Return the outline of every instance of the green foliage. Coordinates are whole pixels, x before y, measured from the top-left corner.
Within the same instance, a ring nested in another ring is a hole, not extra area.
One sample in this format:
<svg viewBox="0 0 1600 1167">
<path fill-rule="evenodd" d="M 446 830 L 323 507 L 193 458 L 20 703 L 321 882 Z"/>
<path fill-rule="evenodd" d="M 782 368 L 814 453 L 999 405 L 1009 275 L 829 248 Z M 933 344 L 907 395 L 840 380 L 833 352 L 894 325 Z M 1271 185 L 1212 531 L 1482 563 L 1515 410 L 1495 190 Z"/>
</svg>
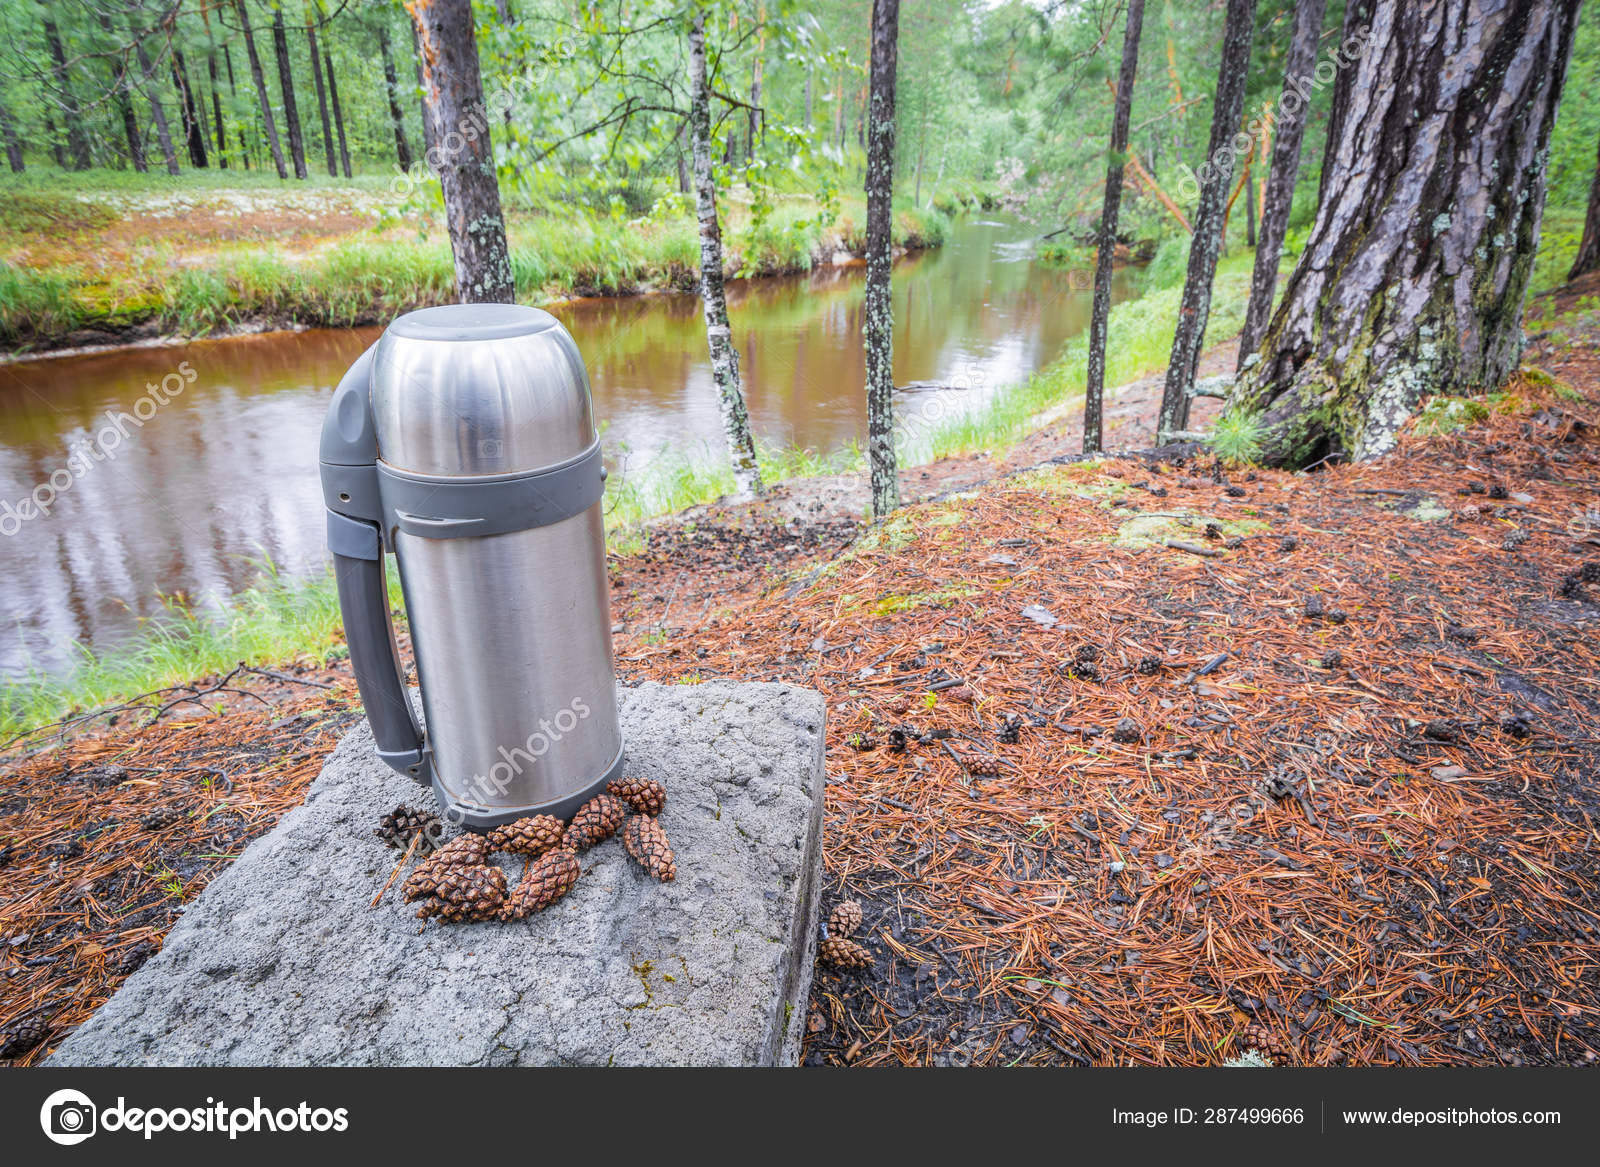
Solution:
<svg viewBox="0 0 1600 1167">
<path fill-rule="evenodd" d="M 1235 409 L 1226 412 L 1217 419 L 1205 443 L 1217 457 L 1227 462 L 1246 464 L 1255 462 L 1261 454 L 1264 431 L 1258 415 Z"/>
<path fill-rule="evenodd" d="M 1435 396 L 1427 401 L 1417 415 L 1415 423 L 1416 432 L 1431 435 L 1451 433 L 1483 420 L 1489 416 L 1489 409 L 1483 402 L 1466 397 L 1452 396 Z"/>
</svg>

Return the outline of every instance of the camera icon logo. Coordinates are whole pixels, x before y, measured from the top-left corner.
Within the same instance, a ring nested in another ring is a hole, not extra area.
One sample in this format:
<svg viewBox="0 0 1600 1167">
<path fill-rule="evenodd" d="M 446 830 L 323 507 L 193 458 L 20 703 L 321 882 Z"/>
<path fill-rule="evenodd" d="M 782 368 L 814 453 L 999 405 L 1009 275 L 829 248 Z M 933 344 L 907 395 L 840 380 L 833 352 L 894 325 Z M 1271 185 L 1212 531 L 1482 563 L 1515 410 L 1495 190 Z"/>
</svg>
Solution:
<svg viewBox="0 0 1600 1167">
<path fill-rule="evenodd" d="M 504 453 L 504 444 L 502 439 L 496 438 L 486 438 L 478 441 L 477 445 L 478 455 L 483 458 L 496 459 L 503 457 Z"/>
<path fill-rule="evenodd" d="M 75 1145 L 93 1136 L 97 1129 L 97 1107 L 86 1095 L 77 1090 L 63 1089 L 48 1095 L 41 1108 L 40 1120 L 43 1131 L 50 1140 L 60 1145 Z"/>
</svg>

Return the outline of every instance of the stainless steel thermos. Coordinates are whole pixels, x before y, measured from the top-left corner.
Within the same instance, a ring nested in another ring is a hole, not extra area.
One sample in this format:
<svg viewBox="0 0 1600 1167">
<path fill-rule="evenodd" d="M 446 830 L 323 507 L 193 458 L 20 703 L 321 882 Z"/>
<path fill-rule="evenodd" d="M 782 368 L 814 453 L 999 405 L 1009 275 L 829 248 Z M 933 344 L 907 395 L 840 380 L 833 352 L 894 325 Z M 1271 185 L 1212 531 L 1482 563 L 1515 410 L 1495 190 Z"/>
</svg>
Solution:
<svg viewBox="0 0 1600 1167">
<path fill-rule="evenodd" d="M 537 309 L 511 305 L 454 305 L 417 311 L 397 318 L 336 388 L 321 436 L 321 472 L 328 528 L 350 657 L 381 759 L 431 787 L 448 818 L 479 831 L 531 813 L 569 815 L 622 770 L 623 745 L 617 720 L 601 500 L 605 474 L 593 421 L 588 376 L 572 338 L 554 317 Z M 394 555 L 408 618 L 424 718 L 418 723 L 401 670 L 386 585 L 384 553 Z"/>
</svg>

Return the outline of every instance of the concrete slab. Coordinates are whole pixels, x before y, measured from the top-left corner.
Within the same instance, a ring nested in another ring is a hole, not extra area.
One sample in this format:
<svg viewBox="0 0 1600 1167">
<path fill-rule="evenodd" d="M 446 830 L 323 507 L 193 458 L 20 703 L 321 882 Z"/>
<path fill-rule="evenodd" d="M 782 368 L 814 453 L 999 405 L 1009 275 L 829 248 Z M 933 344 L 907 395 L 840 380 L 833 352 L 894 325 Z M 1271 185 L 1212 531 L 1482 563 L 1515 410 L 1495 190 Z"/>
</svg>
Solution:
<svg viewBox="0 0 1600 1167">
<path fill-rule="evenodd" d="M 644 685 L 623 693 L 621 717 L 632 772 L 664 781 L 670 796 L 661 819 L 677 854 L 677 882 L 657 885 L 611 840 L 583 855 L 583 877 L 563 901 L 521 923 L 422 926 L 393 889 L 376 910 L 368 906 L 398 859 L 371 834 L 384 812 L 428 796 L 376 760 L 365 722 L 340 743 L 300 806 L 207 887 L 151 959 L 49 1059 L 53 1065 L 761 1065 L 797 1063 L 818 931 L 824 704 L 819 693 L 789 686 L 716 682 L 681 686 Z M 522 867 L 502 857 L 513 880 Z"/>
</svg>

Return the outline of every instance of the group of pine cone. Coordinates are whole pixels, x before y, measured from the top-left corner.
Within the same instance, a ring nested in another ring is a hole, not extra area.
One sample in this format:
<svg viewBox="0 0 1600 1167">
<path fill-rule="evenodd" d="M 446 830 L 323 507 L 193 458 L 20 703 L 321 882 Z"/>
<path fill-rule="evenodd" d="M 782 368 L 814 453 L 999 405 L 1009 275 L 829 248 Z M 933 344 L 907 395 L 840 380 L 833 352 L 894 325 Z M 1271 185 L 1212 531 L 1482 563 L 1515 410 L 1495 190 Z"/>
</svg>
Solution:
<svg viewBox="0 0 1600 1167">
<path fill-rule="evenodd" d="M 435 916 L 446 922 L 521 920 L 561 899 L 580 878 L 578 854 L 621 832 L 627 853 L 656 880 L 670 883 L 676 876 L 675 856 L 657 817 L 665 806 L 666 791 L 658 781 L 626 777 L 609 783 L 606 792 L 585 803 L 567 825 L 551 815 L 530 816 L 494 828 L 485 835 L 464 834 L 441 846 L 411 872 L 401 890 L 406 902 L 422 901 L 416 915 L 423 920 Z M 489 861 L 492 851 L 525 855 L 533 859 L 519 883 L 509 889 L 504 871 Z M 409 809 L 402 807 L 385 819 L 386 826 L 397 827 L 390 821 Z"/>
<path fill-rule="evenodd" d="M 861 926 L 863 914 L 860 902 L 849 900 L 837 904 L 827 919 L 826 932 L 818 947 L 818 958 L 821 962 L 849 970 L 869 968 L 874 961 L 870 951 L 851 938 Z"/>
</svg>

